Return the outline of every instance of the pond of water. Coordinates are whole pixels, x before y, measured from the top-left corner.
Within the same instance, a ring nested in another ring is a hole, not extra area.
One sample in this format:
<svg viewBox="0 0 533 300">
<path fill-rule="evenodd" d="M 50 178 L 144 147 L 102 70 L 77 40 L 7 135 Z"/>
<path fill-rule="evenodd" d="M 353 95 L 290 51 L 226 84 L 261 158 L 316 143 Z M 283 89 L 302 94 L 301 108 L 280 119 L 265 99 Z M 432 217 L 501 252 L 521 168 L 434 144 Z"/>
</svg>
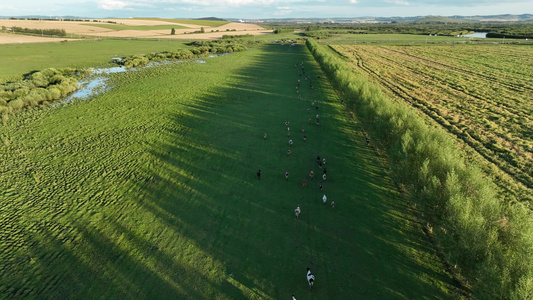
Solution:
<svg viewBox="0 0 533 300">
<path fill-rule="evenodd" d="M 464 37 L 468 37 L 481 38 L 486 38 L 486 36 L 488 32 L 475 32 L 472 34 L 464 35 Z"/>
</svg>

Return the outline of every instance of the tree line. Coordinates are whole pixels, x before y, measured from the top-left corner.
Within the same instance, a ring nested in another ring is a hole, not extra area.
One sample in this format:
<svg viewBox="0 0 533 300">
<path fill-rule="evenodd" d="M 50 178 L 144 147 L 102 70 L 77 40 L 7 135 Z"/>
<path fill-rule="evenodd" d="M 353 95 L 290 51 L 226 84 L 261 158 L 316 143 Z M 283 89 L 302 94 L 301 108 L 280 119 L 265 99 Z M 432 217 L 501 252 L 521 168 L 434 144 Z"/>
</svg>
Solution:
<svg viewBox="0 0 533 300">
<path fill-rule="evenodd" d="M 314 39 L 308 39 L 306 43 L 312 54 L 340 93 L 349 109 L 355 112 L 372 138 L 387 154 L 396 181 L 405 187 L 411 200 L 422 212 L 421 223 L 434 241 L 441 256 L 458 278 L 463 278 L 471 285 L 473 293 L 477 298 L 518 299 L 531 299 L 533 294 L 533 219 L 529 210 L 521 203 L 508 203 L 501 199 L 491 178 L 474 166 L 466 164 L 462 154 L 452 138 L 443 130 L 429 125 L 407 104 L 394 101 L 382 94 L 381 90 L 363 75 L 356 72 L 325 46 L 319 45 Z"/>
<path fill-rule="evenodd" d="M 487 37 L 529 38 L 533 38 L 533 23 L 484 23 L 480 22 L 464 23 L 445 23 L 447 24 L 434 23 L 393 22 L 391 23 L 363 24 L 321 24 L 317 23 L 304 26 L 297 24 L 271 25 L 272 28 L 281 32 L 292 31 L 299 29 L 304 31 L 301 35 L 324 38 L 333 34 L 405 34 L 426 35 L 433 34 L 448 36 L 452 36 L 467 32 L 488 32 Z"/>
<path fill-rule="evenodd" d="M 15 33 L 24 34 L 35 34 L 39 35 L 56 36 L 67 36 L 67 32 L 63 29 L 37 29 L 25 28 L 14 26 L 9 29 L 9 30 L 4 26 L 2 28 L 3 31 L 9 31 Z"/>
</svg>

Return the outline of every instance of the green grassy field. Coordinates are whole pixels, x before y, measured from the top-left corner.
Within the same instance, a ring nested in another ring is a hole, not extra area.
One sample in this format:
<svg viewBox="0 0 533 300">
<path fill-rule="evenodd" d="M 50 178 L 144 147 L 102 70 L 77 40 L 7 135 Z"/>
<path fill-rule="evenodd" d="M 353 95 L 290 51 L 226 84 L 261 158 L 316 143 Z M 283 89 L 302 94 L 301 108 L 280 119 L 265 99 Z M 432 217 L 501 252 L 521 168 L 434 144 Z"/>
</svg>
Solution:
<svg viewBox="0 0 533 300">
<path fill-rule="evenodd" d="M 412 208 L 396 190 L 390 179 L 388 169 L 373 147 L 367 147 L 358 124 L 342 107 L 339 100 L 319 69 L 305 48 L 276 45 L 264 45 L 255 50 L 207 59 L 205 63 L 171 65 L 114 75 L 115 88 L 89 102 L 80 102 L 48 109 L 27 111 L 14 116 L 0 131 L 0 186 L 8 188 L 0 189 L 0 295 L 10 298 L 55 298 L 215 299 L 286 299 L 294 292 L 298 299 L 378 298 L 399 299 L 445 299 L 459 296 L 457 291 L 412 214 Z M 318 102 L 321 126 L 307 125 L 309 102 L 298 100 L 295 85 L 300 61 L 313 77 L 315 89 L 311 94 L 308 83 L 302 76 L 301 95 Z M 320 175 L 315 159 L 318 153 L 327 159 L 328 178 L 324 185 L 329 205 L 324 205 L 316 177 L 303 189 L 300 182 L 312 168 Z M 317 283 L 310 293 L 304 275 L 308 265 L 314 271 Z M 287 120 L 291 121 L 292 153 L 288 156 Z M 298 203 L 302 210 L 299 220 L 293 214 Z M 307 142 L 302 141 L 301 126 L 306 128 Z M 258 169 L 264 172 L 260 181 L 255 176 Z M 288 181 L 283 177 L 286 169 L 291 174 Z M 334 209 L 329 206 L 331 199 L 337 203 Z"/>
<path fill-rule="evenodd" d="M 224 25 L 229 23 L 231 22 L 225 21 L 206 20 L 184 19 L 170 19 L 150 18 L 137 18 L 135 19 L 148 20 L 152 20 L 170 22 L 174 23 L 187 24 L 205 26 L 216 27 Z"/>
<path fill-rule="evenodd" d="M 90 23 L 86 23 L 88 24 L 83 24 L 81 25 L 100 27 L 119 31 L 120 30 L 139 30 L 143 31 L 154 30 L 171 30 L 172 28 L 177 29 L 185 29 L 189 27 L 187 27 L 176 25 L 169 25 L 139 26 L 134 26 L 118 24 L 106 24 Z"/>
<path fill-rule="evenodd" d="M 52 67 L 56 68 L 73 67 L 91 67 L 109 63 L 111 58 L 139 54 L 143 54 L 152 52 L 169 51 L 188 47 L 181 41 L 174 41 L 169 39 L 164 41 L 120 40 L 103 40 L 97 41 L 93 40 L 56 43 L 12 44 L 0 45 L 2 56 L 0 66 L 0 81 L 11 79 L 36 70 L 41 70 Z"/>
</svg>

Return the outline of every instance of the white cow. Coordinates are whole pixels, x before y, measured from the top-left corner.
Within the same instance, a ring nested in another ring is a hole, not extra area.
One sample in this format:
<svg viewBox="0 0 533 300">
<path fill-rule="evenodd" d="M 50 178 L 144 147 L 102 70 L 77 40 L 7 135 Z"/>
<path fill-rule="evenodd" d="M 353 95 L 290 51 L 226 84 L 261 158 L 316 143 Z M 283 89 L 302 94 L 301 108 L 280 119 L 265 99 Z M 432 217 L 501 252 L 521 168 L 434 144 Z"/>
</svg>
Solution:
<svg viewBox="0 0 533 300">
<path fill-rule="evenodd" d="M 311 291 L 314 283 L 315 278 L 313 274 L 311 272 L 309 266 L 307 269 L 307 280 Z"/>
</svg>

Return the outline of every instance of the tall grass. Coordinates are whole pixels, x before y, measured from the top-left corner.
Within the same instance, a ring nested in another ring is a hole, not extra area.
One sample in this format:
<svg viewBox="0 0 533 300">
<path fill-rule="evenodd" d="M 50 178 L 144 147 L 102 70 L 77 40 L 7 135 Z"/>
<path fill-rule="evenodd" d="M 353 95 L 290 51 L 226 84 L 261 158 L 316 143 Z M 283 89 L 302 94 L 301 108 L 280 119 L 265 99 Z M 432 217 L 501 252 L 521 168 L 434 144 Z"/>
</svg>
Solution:
<svg viewBox="0 0 533 300">
<path fill-rule="evenodd" d="M 397 181 L 407 186 L 413 198 L 414 203 L 421 206 L 424 212 L 424 224 L 435 240 L 447 263 L 468 281 L 464 283 L 472 286 L 474 294 L 481 298 L 526 299 L 533 297 L 533 222 L 529 211 L 521 204 L 508 205 L 499 198 L 492 181 L 476 167 L 466 165 L 454 141 L 442 130 L 427 125 L 417 113 L 403 103 L 393 101 L 384 96 L 378 87 L 369 83 L 366 77 L 355 73 L 337 56 L 310 38 L 306 45 L 341 94 L 349 108 L 354 111 L 365 126 L 373 140 L 388 154 Z"/>
</svg>

